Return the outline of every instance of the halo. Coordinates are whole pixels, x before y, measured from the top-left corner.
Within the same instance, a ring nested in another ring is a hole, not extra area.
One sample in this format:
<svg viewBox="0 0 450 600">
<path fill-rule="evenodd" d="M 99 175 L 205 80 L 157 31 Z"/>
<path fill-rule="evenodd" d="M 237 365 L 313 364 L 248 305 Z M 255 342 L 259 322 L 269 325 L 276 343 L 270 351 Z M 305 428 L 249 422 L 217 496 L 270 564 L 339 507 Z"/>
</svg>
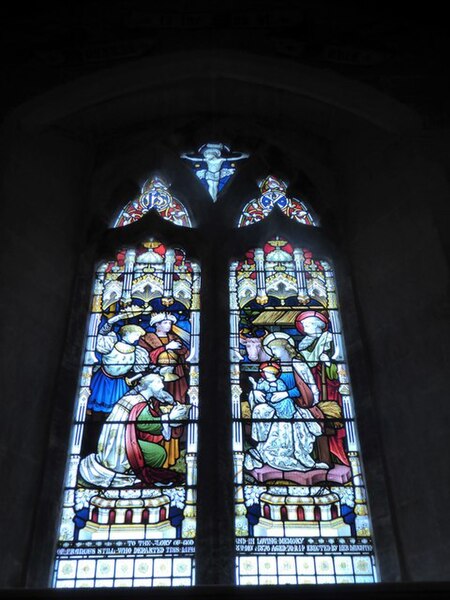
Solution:
<svg viewBox="0 0 450 600">
<path fill-rule="evenodd" d="M 266 370 L 268 370 L 274 373 L 276 373 L 280 374 L 282 369 L 280 364 L 276 362 L 272 361 L 268 361 L 260 364 L 259 369 L 260 373 L 261 373 Z"/>
<path fill-rule="evenodd" d="M 296 318 L 295 324 L 296 328 L 299 332 L 305 334 L 302 322 L 305 318 L 315 317 L 322 321 L 328 329 L 329 325 L 329 319 L 327 313 L 321 312 L 314 310 L 309 310 L 299 314 Z"/>
<path fill-rule="evenodd" d="M 270 344 L 271 342 L 277 339 L 282 339 L 286 340 L 291 344 L 294 349 L 295 347 L 295 343 L 293 339 L 289 334 L 282 332 L 275 332 L 268 334 L 264 339 L 262 343 L 262 344 L 266 349 Z"/>
</svg>

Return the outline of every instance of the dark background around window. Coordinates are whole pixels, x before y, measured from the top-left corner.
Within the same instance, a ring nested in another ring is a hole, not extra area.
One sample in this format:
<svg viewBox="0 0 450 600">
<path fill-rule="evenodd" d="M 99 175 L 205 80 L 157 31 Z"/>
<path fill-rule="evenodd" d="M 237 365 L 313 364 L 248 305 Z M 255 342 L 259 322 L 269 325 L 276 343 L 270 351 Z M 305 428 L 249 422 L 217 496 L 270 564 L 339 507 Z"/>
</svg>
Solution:
<svg viewBox="0 0 450 600">
<path fill-rule="evenodd" d="M 5 587 L 46 587 L 53 554 L 66 454 L 94 264 L 123 242 L 159 231 L 169 239 L 173 231 L 150 215 L 125 232 L 105 232 L 117 209 L 134 196 L 147 176 L 158 172 L 172 182 L 172 191 L 189 207 L 198 226 L 211 218 L 212 203 L 178 155 L 208 141 L 222 141 L 252 154 L 222 198 L 224 218 L 235 219 L 239 205 L 258 194 L 257 179 L 270 173 L 287 179 L 291 193 L 305 198 L 322 218 L 323 234 L 312 234 L 334 257 L 360 436 L 381 575 L 384 581 L 445 581 L 450 579 L 448 432 L 448 374 L 449 138 L 447 41 L 437 13 L 397 14 L 375 5 L 359 9 L 303 3 L 235 3 L 213 10 L 203 2 L 155 8 L 153 4 L 96 2 L 88 5 L 62 3 L 58 11 L 12 9 L 2 23 L 5 34 L 2 151 L 4 286 L 2 294 L 2 489 L 1 584 Z M 202 497 L 222 501 L 217 520 L 205 513 L 199 525 L 199 561 L 203 554 L 203 583 L 230 583 L 232 532 L 219 539 L 220 527 L 232 518 L 226 482 L 232 459 L 227 452 L 226 357 L 222 349 L 222 361 L 208 358 L 209 384 L 202 446 L 214 443 L 214 459 L 200 463 Z M 206 345 L 226 332 L 227 297 L 207 292 L 214 280 L 205 281 L 203 322 L 214 328 Z M 180 242 L 192 256 L 208 244 L 205 232 L 195 244 L 180 233 Z M 229 245 L 219 255 L 223 270 L 202 266 L 226 288 L 225 264 Z"/>
</svg>

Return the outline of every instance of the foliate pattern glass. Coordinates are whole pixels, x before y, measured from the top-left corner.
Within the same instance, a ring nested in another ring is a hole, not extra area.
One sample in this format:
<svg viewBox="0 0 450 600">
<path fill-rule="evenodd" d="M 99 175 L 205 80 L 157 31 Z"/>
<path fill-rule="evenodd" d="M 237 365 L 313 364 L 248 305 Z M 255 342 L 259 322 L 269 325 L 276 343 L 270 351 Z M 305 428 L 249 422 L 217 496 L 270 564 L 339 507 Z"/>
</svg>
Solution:
<svg viewBox="0 0 450 600">
<path fill-rule="evenodd" d="M 314 218 L 309 210 L 303 202 L 294 198 L 289 198 L 286 194 L 287 184 L 281 180 L 269 175 L 260 184 L 261 197 L 250 201 L 244 206 L 239 220 L 238 227 L 248 226 L 264 219 L 276 208 L 282 211 L 286 216 L 303 224 L 316 226 L 319 224 L 317 218 Z"/>
<path fill-rule="evenodd" d="M 231 340 L 230 348 L 235 482 L 236 576 L 237 584 L 361 583 L 377 581 L 370 523 L 340 318 L 334 274 L 331 264 L 305 248 L 292 246 L 287 240 L 275 236 L 262 247 L 249 250 L 243 259 L 230 264 Z"/>
<path fill-rule="evenodd" d="M 157 211 L 161 217 L 179 226 L 192 227 L 191 221 L 188 213 L 186 209 L 180 201 L 173 197 L 169 190 L 170 185 L 160 178 L 155 176 L 145 182 L 139 197 L 129 202 L 120 212 L 114 222 L 113 228 L 126 226 L 140 219 L 149 211 L 153 209 Z"/>
<path fill-rule="evenodd" d="M 196 471 L 197 449 L 199 318 L 200 271 L 199 264 L 188 260 L 181 249 L 167 247 L 155 239 L 133 248 L 123 248 L 113 260 L 100 265 L 96 271 L 69 454 L 53 580 L 54 587 L 115 587 L 192 585 L 195 580 L 194 550 L 196 523 Z"/>
</svg>

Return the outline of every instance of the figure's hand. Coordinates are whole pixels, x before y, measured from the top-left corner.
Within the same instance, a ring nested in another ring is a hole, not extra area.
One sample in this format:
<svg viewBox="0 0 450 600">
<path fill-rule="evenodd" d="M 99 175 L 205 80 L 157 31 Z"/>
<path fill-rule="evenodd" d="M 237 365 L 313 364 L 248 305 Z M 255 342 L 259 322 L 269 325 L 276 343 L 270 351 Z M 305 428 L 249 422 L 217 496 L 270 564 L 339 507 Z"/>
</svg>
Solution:
<svg viewBox="0 0 450 600">
<path fill-rule="evenodd" d="M 285 391 L 278 391 L 280 392 L 275 392 L 272 394 L 271 401 L 276 403 L 288 397 L 288 393 Z"/>
<path fill-rule="evenodd" d="M 265 393 L 260 390 L 254 390 L 250 393 L 254 395 L 253 396 L 256 403 L 262 403 L 266 402 Z"/>
<path fill-rule="evenodd" d="M 324 353 L 322 353 L 319 358 L 321 359 L 319 360 L 323 362 L 327 365 L 325 366 L 329 366 L 331 364 L 330 362 L 330 358 L 328 354 Z"/>
<path fill-rule="evenodd" d="M 173 340 L 166 344 L 165 348 L 168 350 L 177 350 L 181 349 L 182 346 L 180 342 L 175 340 Z"/>
<path fill-rule="evenodd" d="M 172 409 L 169 414 L 170 425 L 175 426 L 179 425 L 179 421 L 183 420 L 187 418 L 187 406 L 177 403 Z"/>
<path fill-rule="evenodd" d="M 252 377 L 250 375 L 249 380 L 251 384 L 253 389 L 257 389 L 256 388 L 257 383 L 256 380 Z"/>
<path fill-rule="evenodd" d="M 328 331 L 327 331 L 323 333 L 321 337 L 321 341 L 323 342 L 323 346 L 324 351 L 328 352 L 330 350 L 333 339 L 333 338 L 332 334 Z"/>
</svg>

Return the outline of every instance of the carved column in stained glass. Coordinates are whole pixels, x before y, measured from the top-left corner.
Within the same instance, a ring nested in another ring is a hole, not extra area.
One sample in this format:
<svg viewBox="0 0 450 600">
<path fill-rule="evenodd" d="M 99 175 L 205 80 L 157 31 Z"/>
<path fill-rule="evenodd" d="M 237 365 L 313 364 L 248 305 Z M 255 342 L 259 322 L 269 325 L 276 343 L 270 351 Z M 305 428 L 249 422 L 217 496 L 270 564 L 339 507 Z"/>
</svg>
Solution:
<svg viewBox="0 0 450 600">
<path fill-rule="evenodd" d="M 306 248 L 291 245 L 287 239 L 274 236 L 262 247 L 249 250 L 243 259 L 230 264 L 231 349 L 230 353 L 233 414 L 233 443 L 235 468 L 237 584 L 359 583 L 376 581 L 376 572 L 360 453 L 356 433 L 350 383 L 346 364 L 333 267 Z"/>
<path fill-rule="evenodd" d="M 200 268 L 198 264 L 187 259 L 182 249 L 168 247 L 156 240 L 150 240 L 134 248 L 125 248 L 112 260 L 99 266 L 96 273 L 86 340 L 85 357 L 81 372 L 65 486 L 53 583 L 57 587 L 115 587 L 191 585 L 195 582 L 194 551 L 196 520 L 196 467 L 197 445 Z"/>
</svg>

